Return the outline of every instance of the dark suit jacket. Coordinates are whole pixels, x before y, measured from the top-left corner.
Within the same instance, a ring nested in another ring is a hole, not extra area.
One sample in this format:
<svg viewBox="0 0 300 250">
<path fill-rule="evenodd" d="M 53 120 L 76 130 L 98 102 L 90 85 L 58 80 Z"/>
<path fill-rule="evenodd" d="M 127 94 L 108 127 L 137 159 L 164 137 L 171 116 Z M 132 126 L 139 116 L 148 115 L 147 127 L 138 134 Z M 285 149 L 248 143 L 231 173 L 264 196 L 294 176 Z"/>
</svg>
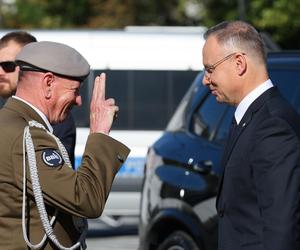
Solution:
<svg viewBox="0 0 300 250">
<path fill-rule="evenodd" d="M 74 169 L 75 159 L 75 153 L 74 155 L 76 140 L 76 128 L 74 120 L 72 114 L 70 113 L 64 121 L 58 124 L 52 125 L 53 127 L 53 134 L 57 136 L 61 141 L 65 147 L 68 153 L 71 162 Z"/>
<path fill-rule="evenodd" d="M 217 208 L 219 216 L 219 250 L 300 250 L 300 244 L 300 148 L 300 119 L 298 115 L 287 102 L 281 96 L 275 86 L 265 92 L 251 104 L 225 148 L 223 159 L 224 172 L 220 182 L 217 200 Z"/>
</svg>

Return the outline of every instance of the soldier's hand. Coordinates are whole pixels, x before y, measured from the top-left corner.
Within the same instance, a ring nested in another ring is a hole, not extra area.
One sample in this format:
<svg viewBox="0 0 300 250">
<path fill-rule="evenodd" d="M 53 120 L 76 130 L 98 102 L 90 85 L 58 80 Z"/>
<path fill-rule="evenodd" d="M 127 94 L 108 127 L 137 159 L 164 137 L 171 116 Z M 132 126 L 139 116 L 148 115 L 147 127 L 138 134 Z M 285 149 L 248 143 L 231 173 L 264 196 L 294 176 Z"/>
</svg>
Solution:
<svg viewBox="0 0 300 250">
<path fill-rule="evenodd" d="M 90 133 L 96 133 L 98 132 L 108 134 L 110 130 L 115 116 L 119 109 L 115 104 L 115 100 L 113 98 L 105 99 L 105 85 L 106 77 L 104 73 L 101 73 L 101 75 L 96 77 L 94 85 L 90 107 Z"/>
</svg>

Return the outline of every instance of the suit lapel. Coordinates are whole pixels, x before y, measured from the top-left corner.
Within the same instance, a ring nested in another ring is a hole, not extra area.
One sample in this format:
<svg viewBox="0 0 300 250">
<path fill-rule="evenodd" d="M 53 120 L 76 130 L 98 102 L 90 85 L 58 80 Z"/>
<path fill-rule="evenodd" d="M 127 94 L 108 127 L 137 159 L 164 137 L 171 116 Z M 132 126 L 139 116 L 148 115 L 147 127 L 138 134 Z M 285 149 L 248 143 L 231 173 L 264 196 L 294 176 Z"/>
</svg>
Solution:
<svg viewBox="0 0 300 250">
<path fill-rule="evenodd" d="M 247 111 L 244 116 L 240 123 L 239 123 L 230 137 L 228 138 L 223 155 L 221 162 L 221 167 L 222 165 L 223 172 L 220 179 L 218 187 L 217 198 L 216 202 L 218 205 L 219 196 L 223 183 L 224 175 L 226 164 L 238 139 L 241 134 L 245 129 L 250 122 L 252 117 L 252 111 L 251 113 L 249 109 L 249 112 Z"/>
<path fill-rule="evenodd" d="M 223 169 L 225 166 L 227 161 L 230 156 L 233 149 L 239 137 L 251 120 L 252 116 L 252 112 L 251 111 L 247 111 L 244 116 L 243 118 L 238 125 L 237 125 L 232 134 L 228 140 L 225 149 L 222 159 L 222 164 L 221 162 Z"/>
<path fill-rule="evenodd" d="M 237 143 L 238 139 L 242 133 L 246 128 L 251 121 L 254 113 L 258 111 L 263 105 L 266 101 L 275 95 L 278 95 L 277 87 L 272 87 L 266 91 L 255 100 L 249 107 L 235 130 L 230 138 L 228 138 L 224 151 L 223 156 L 221 162 L 221 166 L 223 170 L 223 172 L 219 182 L 217 195 L 217 199 L 216 203 L 218 204 L 218 202 L 223 183 L 224 173 L 226 170 L 226 166 L 229 158 L 236 143 Z"/>
</svg>

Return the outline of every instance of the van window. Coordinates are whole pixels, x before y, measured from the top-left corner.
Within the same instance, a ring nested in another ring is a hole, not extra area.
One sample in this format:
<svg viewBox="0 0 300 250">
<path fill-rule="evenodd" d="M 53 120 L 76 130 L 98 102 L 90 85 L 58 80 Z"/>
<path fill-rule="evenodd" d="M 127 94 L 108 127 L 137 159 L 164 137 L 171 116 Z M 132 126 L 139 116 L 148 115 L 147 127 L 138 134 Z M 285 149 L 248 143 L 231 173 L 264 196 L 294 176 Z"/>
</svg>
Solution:
<svg viewBox="0 0 300 250">
<path fill-rule="evenodd" d="M 117 120 L 113 123 L 113 129 L 118 130 L 163 130 L 166 126 L 168 122 L 180 101 L 198 72 L 194 71 L 145 70 L 97 70 L 91 72 L 86 83 L 82 85 L 81 91 L 83 102 L 83 107 L 73 109 L 76 125 L 79 127 L 89 127 L 89 110 L 90 98 L 92 91 L 93 82 L 96 75 L 105 72 L 107 76 L 106 85 L 106 98 L 113 97 L 120 109 Z"/>
</svg>

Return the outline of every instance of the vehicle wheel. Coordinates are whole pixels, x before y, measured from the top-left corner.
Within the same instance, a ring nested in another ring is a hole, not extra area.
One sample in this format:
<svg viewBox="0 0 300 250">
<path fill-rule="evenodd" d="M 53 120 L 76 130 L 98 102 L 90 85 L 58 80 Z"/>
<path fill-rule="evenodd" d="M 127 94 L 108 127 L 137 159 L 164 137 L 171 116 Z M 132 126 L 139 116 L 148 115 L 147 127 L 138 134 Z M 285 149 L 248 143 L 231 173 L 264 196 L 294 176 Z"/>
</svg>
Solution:
<svg viewBox="0 0 300 250">
<path fill-rule="evenodd" d="M 186 233 L 182 231 L 176 231 L 169 236 L 158 246 L 158 250 L 200 250 L 193 239 Z"/>
</svg>

